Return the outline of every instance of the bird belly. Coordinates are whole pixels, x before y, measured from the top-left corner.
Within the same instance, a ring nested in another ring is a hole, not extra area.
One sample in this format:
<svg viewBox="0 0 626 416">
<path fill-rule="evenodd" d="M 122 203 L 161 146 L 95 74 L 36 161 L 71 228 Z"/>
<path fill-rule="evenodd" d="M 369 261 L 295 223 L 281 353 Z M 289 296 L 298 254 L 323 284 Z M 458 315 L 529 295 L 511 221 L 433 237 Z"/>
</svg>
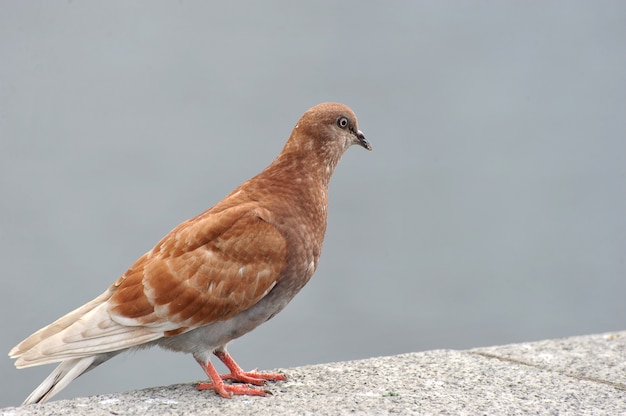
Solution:
<svg viewBox="0 0 626 416">
<path fill-rule="evenodd" d="M 197 353 L 211 351 L 224 346 L 229 342 L 251 331 L 274 316 L 286 306 L 296 293 L 288 297 L 276 295 L 281 291 L 273 290 L 264 298 L 252 307 L 224 321 L 217 321 L 175 336 L 162 338 L 155 343 L 163 348 L 180 352 Z"/>
</svg>

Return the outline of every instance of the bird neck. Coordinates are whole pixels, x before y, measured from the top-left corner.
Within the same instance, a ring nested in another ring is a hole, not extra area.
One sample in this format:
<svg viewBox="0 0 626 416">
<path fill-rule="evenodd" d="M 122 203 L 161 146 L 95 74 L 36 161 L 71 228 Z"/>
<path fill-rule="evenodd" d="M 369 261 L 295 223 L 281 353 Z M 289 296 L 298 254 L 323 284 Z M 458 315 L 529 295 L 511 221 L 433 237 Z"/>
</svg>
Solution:
<svg viewBox="0 0 626 416">
<path fill-rule="evenodd" d="M 295 187 L 311 187 L 322 190 L 326 193 L 332 175 L 337 164 L 337 160 L 315 153 L 304 155 L 299 152 L 287 153 L 283 152 L 263 173 L 269 177 L 276 178 L 283 182 L 293 183 Z"/>
<path fill-rule="evenodd" d="M 332 169 L 327 173 L 326 168 L 316 164 L 312 164 L 310 159 L 304 160 L 293 155 L 282 153 L 276 160 L 258 175 L 241 186 L 250 199 L 257 201 L 263 206 L 271 211 L 288 209 L 292 214 L 288 217 L 299 218 L 311 224 L 313 228 L 321 229 L 326 227 L 328 199 L 328 182 Z"/>
</svg>

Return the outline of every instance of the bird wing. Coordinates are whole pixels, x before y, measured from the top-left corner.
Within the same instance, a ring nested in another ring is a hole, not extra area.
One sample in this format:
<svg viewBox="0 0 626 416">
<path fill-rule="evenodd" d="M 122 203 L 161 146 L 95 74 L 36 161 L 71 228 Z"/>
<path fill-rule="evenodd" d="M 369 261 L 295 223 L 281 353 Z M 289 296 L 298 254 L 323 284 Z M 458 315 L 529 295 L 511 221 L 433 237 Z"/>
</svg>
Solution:
<svg viewBox="0 0 626 416">
<path fill-rule="evenodd" d="M 266 295 L 274 286 L 286 261 L 287 245 L 281 233 L 271 223 L 271 212 L 250 203 L 230 207 L 218 212 L 210 210 L 181 224 L 164 237 L 154 248 L 136 261 L 104 294 L 37 332 L 13 349 L 9 355 L 19 360 L 14 365 L 21 368 L 128 348 L 169 336 L 173 336 L 216 321 L 226 320 L 251 307 Z"/>
<path fill-rule="evenodd" d="M 201 215 L 182 224 L 170 233 L 115 283 L 118 288 L 109 301 L 110 312 L 113 320 L 124 325 L 140 325 L 163 331 L 165 336 L 172 336 L 216 321 L 225 320 L 253 306 L 273 288 L 286 261 L 286 241 L 280 232 L 272 225 L 270 212 L 251 203 L 250 206 L 235 207 L 207 216 Z"/>
</svg>

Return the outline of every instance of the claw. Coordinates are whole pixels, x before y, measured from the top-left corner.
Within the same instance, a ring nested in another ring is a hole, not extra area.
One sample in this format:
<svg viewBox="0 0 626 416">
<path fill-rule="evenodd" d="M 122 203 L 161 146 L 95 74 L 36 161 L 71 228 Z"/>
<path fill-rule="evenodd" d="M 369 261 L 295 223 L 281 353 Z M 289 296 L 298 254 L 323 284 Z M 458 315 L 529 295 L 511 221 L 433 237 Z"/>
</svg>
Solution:
<svg viewBox="0 0 626 416">
<path fill-rule="evenodd" d="M 243 385 L 218 384 L 208 383 L 198 383 L 196 387 L 199 391 L 208 390 L 213 390 L 221 396 L 225 398 L 232 398 L 233 395 L 241 395 L 262 396 L 271 395 L 271 392 L 267 390 L 255 388 L 248 385 L 247 384 Z"/>
</svg>

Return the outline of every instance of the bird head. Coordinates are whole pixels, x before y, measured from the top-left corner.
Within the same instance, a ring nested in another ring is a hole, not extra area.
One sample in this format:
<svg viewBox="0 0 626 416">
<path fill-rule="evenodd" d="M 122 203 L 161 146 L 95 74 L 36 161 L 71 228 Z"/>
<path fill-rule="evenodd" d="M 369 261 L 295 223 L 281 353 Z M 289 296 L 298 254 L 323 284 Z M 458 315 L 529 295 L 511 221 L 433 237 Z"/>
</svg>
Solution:
<svg viewBox="0 0 626 416">
<path fill-rule="evenodd" d="M 313 107 L 304 113 L 296 125 L 283 151 L 288 153 L 295 152 L 308 159 L 315 158 L 326 163 L 332 171 L 343 154 L 349 147 L 356 144 L 368 150 L 373 150 L 362 132 L 358 129 L 357 118 L 353 111 L 346 105 L 337 103 L 323 103 Z"/>
</svg>

